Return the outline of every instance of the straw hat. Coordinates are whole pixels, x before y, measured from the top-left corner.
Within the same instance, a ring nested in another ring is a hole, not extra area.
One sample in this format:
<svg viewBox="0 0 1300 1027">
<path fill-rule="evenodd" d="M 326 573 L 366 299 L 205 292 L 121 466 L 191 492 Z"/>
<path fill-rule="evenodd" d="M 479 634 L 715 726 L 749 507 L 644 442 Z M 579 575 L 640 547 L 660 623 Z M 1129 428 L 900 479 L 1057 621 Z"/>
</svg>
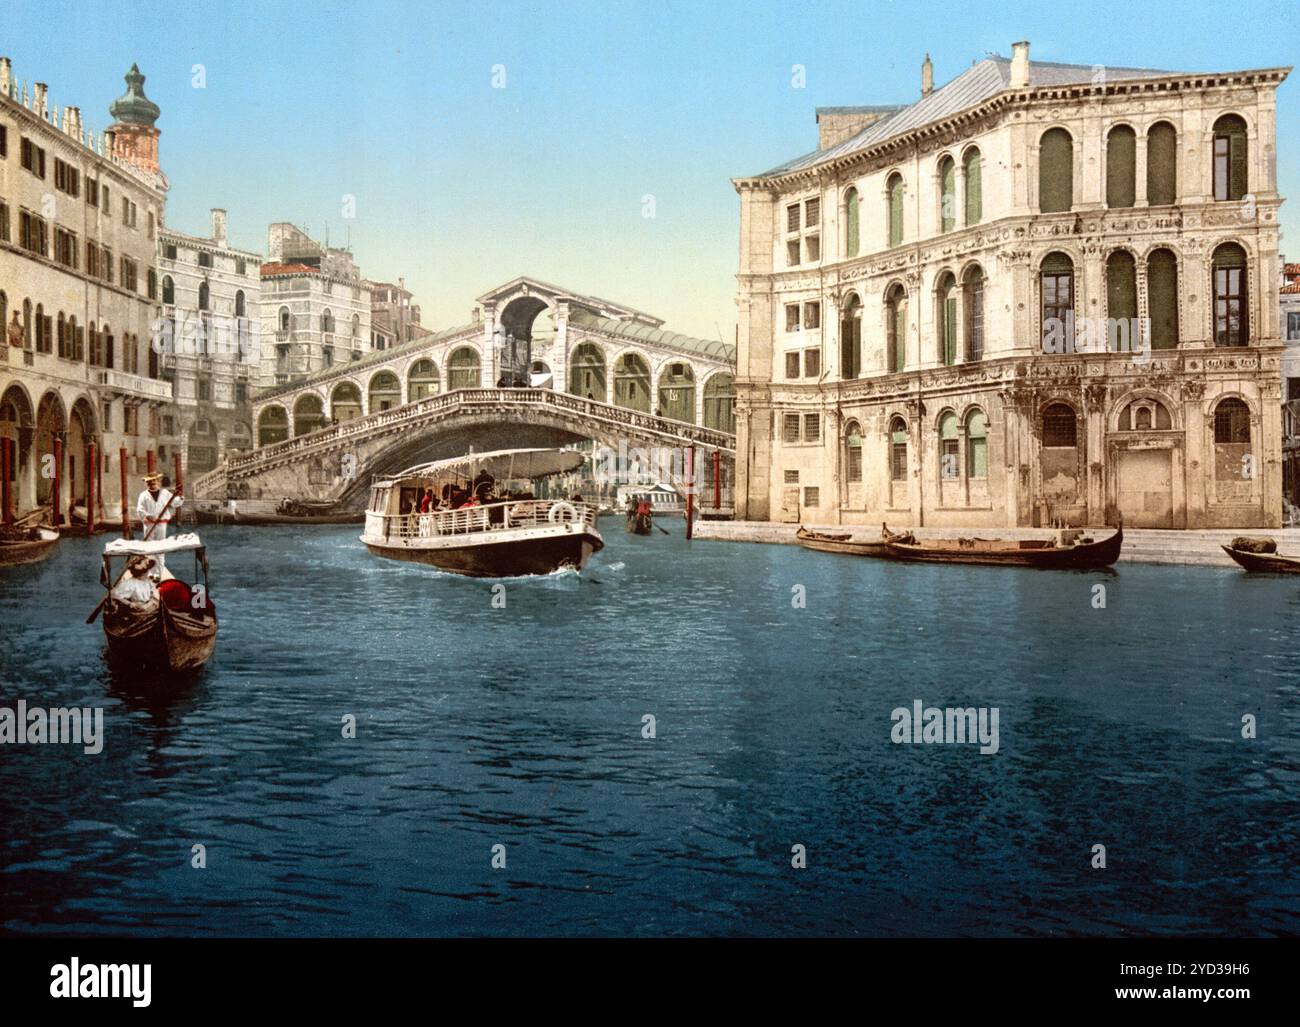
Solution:
<svg viewBox="0 0 1300 1027">
<path fill-rule="evenodd" d="M 161 473 L 151 472 L 142 476 L 142 479 L 146 485 L 161 483 L 162 477 Z"/>
</svg>

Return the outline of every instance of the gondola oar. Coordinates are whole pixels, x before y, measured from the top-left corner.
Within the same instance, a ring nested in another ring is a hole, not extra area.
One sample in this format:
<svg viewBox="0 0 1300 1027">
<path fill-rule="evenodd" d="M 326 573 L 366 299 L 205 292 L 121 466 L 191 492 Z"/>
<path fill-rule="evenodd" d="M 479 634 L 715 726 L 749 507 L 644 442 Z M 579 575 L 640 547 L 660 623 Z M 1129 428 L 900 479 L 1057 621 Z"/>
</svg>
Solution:
<svg viewBox="0 0 1300 1027">
<path fill-rule="evenodd" d="M 85 624 L 92 624 L 111 595 L 112 590 L 128 572 L 130 560 L 128 560 L 122 571 L 106 592 L 104 596 L 86 619 Z M 148 541 L 159 523 L 163 521 L 180 492 L 173 492 L 160 517 L 156 518 L 141 541 Z"/>
</svg>

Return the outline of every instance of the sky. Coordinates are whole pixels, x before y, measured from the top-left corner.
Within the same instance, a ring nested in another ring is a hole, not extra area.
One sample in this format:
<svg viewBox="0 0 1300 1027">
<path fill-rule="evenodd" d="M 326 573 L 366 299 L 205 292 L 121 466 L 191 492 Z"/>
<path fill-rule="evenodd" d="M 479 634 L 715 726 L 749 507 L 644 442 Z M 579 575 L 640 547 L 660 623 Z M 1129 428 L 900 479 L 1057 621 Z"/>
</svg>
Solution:
<svg viewBox="0 0 1300 1027">
<path fill-rule="evenodd" d="M 6 0 L 0 42 L 20 82 L 45 81 L 54 104 L 81 106 L 86 125 L 102 131 L 132 61 L 146 74 L 145 92 L 161 109 L 160 161 L 171 183 L 165 223 L 179 231 L 209 235 L 210 207 L 227 208 L 232 245 L 265 253 L 267 224 L 288 220 L 335 245 L 349 244 L 366 278 L 406 282 L 431 329 L 466 323 L 477 296 L 521 274 L 646 310 L 677 332 L 713 339 L 734 339 L 739 203 L 730 179 L 759 172 L 816 148 L 816 106 L 910 102 L 919 97 L 921 61 L 929 52 L 940 86 L 987 53 L 1009 55 L 1012 41 L 1028 39 L 1032 59 L 1197 71 L 1287 66 L 1296 63 L 1300 0 L 1054 3 L 755 0 L 552 2 L 250 2 L 180 3 Z M 1284 196 L 1300 191 L 1300 174 L 1291 142 L 1300 130 L 1300 89 L 1293 75 L 1278 91 L 1279 187 Z M 1283 249 L 1300 259 L 1300 208 L 1289 202 L 1282 211 Z M 802 88 L 795 85 L 794 65 L 805 68 Z"/>
</svg>

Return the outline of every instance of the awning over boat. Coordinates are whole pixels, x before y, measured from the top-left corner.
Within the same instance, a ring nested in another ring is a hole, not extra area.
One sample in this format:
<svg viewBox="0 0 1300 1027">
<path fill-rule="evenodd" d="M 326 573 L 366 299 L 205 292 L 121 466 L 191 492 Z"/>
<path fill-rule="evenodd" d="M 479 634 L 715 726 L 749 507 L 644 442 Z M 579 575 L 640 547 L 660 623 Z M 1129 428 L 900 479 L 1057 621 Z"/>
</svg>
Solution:
<svg viewBox="0 0 1300 1027">
<path fill-rule="evenodd" d="M 483 470 L 498 480 L 519 479 L 534 479 L 577 470 L 586 458 L 585 454 L 576 451 L 538 448 L 495 451 L 468 454 L 412 467 L 378 485 L 391 485 L 405 479 L 416 478 L 431 478 L 455 476 L 472 478 Z"/>
<path fill-rule="evenodd" d="M 105 545 L 104 552 L 106 556 L 156 555 L 196 550 L 203 546 L 197 533 L 188 533 L 160 540 L 140 540 L 114 539 Z"/>
</svg>

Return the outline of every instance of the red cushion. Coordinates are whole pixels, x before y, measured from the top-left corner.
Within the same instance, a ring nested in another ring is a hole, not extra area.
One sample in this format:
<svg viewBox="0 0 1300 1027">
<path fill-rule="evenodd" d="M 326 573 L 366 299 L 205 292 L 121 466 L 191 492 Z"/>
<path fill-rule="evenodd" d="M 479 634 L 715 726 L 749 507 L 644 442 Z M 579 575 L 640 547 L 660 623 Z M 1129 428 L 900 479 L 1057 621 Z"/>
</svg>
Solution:
<svg viewBox="0 0 1300 1027">
<path fill-rule="evenodd" d="M 161 600 L 169 609 L 178 610 L 190 608 L 192 593 L 190 587 L 184 582 L 178 579 L 163 580 L 159 585 Z"/>
</svg>

